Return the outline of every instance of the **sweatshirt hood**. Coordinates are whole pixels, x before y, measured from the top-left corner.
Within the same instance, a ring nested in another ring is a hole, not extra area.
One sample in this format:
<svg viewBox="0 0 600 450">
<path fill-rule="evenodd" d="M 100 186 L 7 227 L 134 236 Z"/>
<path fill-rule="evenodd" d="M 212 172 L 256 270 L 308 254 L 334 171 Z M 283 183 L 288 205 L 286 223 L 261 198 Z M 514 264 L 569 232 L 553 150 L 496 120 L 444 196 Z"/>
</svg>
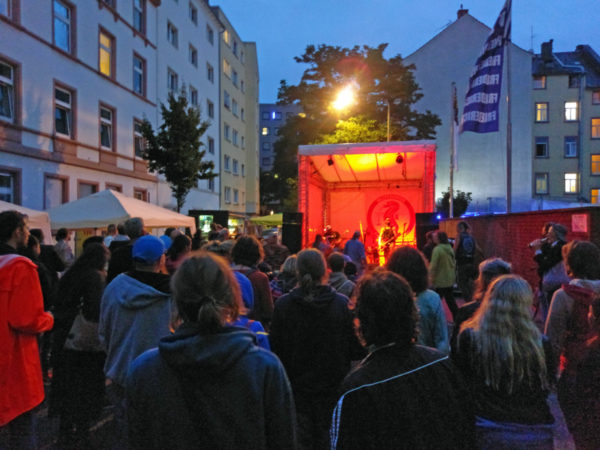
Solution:
<svg viewBox="0 0 600 450">
<path fill-rule="evenodd" d="M 580 301 L 582 301 L 586 304 L 591 305 L 593 301 L 600 293 L 600 280 L 573 279 L 568 285 L 563 285 L 563 290 L 571 297 Z"/>
<path fill-rule="evenodd" d="M 118 303 L 124 308 L 134 310 L 146 308 L 155 303 L 170 299 L 170 293 L 161 292 L 155 288 L 140 281 L 126 274 L 120 274 L 110 283 L 106 290 L 105 295 L 109 295 L 115 297 Z"/>
<path fill-rule="evenodd" d="M 329 276 L 329 284 L 334 288 L 337 290 L 348 280 L 345 274 L 341 272 L 331 272 Z"/>
<path fill-rule="evenodd" d="M 291 291 L 290 295 L 293 301 L 304 307 L 312 309 L 320 310 L 329 306 L 337 294 L 334 288 L 328 285 L 321 285 L 316 288 L 312 297 L 307 297 L 304 293 L 301 288 L 296 288 Z"/>
<path fill-rule="evenodd" d="M 174 334 L 161 339 L 158 347 L 160 354 L 171 367 L 190 376 L 209 373 L 215 375 L 225 372 L 241 358 L 251 351 L 258 351 L 255 336 L 246 329 L 231 326 L 225 327 L 218 333 L 209 335 L 201 334 L 197 324 L 184 323 Z"/>
<path fill-rule="evenodd" d="M 440 251 L 441 251 L 449 255 L 454 255 L 454 252 L 451 245 L 447 243 L 443 243 L 445 244 L 439 244 L 436 246 L 440 247 Z"/>
</svg>

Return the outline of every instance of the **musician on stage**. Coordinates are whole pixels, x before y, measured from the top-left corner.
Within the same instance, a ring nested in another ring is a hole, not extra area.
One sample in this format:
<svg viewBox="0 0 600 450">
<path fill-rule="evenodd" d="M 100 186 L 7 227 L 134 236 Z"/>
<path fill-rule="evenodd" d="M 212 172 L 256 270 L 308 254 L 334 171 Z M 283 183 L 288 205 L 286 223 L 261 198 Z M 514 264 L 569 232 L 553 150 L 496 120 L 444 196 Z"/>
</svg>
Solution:
<svg viewBox="0 0 600 450">
<path fill-rule="evenodd" d="M 384 226 L 381 228 L 379 238 L 379 248 L 383 250 L 384 258 L 387 263 L 388 256 L 391 251 L 395 247 L 395 243 L 397 236 L 397 232 L 396 228 L 391 225 L 391 219 L 387 216 L 384 221 Z"/>
</svg>

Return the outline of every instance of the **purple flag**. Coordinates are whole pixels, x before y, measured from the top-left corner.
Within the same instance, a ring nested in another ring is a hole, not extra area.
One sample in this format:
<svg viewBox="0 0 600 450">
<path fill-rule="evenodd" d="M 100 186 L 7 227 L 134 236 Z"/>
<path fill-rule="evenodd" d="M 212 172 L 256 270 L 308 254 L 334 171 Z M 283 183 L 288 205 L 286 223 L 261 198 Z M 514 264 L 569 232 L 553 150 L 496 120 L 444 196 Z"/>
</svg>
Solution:
<svg viewBox="0 0 600 450">
<path fill-rule="evenodd" d="M 510 18 L 511 0 L 507 0 L 493 28 L 484 45 L 483 51 L 477 60 L 469 80 L 469 87 L 466 95 L 463 113 L 461 121 L 461 132 L 468 131 L 479 133 L 496 132 L 499 128 L 499 109 L 502 79 L 504 51 L 504 46 L 509 42 L 511 27 Z"/>
</svg>

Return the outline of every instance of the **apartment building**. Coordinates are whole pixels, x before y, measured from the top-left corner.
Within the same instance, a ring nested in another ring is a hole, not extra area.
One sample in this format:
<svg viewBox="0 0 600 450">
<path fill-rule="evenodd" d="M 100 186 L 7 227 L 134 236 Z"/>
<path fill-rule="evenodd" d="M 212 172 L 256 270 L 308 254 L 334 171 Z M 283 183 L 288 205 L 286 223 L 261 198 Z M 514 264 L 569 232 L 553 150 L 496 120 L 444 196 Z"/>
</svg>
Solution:
<svg viewBox="0 0 600 450">
<path fill-rule="evenodd" d="M 260 171 L 272 171 L 275 158 L 274 144 L 279 138 L 278 133 L 280 128 L 284 125 L 288 118 L 295 116 L 301 112 L 301 108 L 297 105 L 284 105 L 268 103 L 260 103 L 260 125 L 259 129 L 260 147 Z"/>
<path fill-rule="evenodd" d="M 541 202 L 547 201 L 600 203 L 600 57 L 589 45 L 578 45 L 574 51 L 566 52 L 554 52 L 552 40 L 542 44 L 541 53 L 534 56 L 532 67 L 533 84 L 532 107 L 534 117 L 532 143 L 533 174 L 532 195 Z"/>
</svg>

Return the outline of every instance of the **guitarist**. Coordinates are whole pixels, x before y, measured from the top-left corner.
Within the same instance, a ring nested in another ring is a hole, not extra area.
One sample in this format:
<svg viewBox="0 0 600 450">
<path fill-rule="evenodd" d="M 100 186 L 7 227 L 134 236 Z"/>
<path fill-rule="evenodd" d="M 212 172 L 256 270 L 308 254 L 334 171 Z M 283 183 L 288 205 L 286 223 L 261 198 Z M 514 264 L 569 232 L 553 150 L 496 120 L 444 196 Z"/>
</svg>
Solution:
<svg viewBox="0 0 600 450">
<path fill-rule="evenodd" d="M 387 216 L 384 221 L 384 226 L 381 228 L 379 238 L 379 247 L 383 249 L 384 258 L 386 262 L 391 249 L 395 246 L 395 242 L 397 237 L 397 232 L 395 228 L 391 225 L 391 219 Z"/>
</svg>

